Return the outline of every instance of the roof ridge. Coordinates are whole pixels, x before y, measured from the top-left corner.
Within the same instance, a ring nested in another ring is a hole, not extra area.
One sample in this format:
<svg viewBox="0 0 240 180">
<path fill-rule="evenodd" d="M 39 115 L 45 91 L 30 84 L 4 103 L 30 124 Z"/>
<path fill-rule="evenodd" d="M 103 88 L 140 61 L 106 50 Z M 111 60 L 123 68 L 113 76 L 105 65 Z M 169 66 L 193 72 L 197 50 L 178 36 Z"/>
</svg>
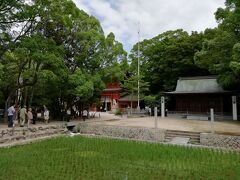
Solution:
<svg viewBox="0 0 240 180">
<path fill-rule="evenodd" d="M 208 76 L 200 76 L 186 77 L 179 77 L 179 80 L 192 80 L 207 79 L 217 79 L 217 75 L 210 75 Z"/>
</svg>

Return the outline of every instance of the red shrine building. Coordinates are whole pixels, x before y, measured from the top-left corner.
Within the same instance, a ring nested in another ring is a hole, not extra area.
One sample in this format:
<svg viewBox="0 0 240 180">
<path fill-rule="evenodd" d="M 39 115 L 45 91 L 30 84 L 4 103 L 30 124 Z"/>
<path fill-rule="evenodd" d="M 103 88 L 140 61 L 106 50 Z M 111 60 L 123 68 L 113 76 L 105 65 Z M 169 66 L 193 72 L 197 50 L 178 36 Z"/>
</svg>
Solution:
<svg viewBox="0 0 240 180">
<path fill-rule="evenodd" d="M 103 110 L 107 111 L 111 111 L 111 110 L 119 108 L 118 103 L 119 100 L 121 96 L 121 88 L 119 83 L 115 82 L 107 84 L 106 88 L 102 91 L 101 96 L 101 100 L 103 104 Z"/>
<path fill-rule="evenodd" d="M 105 89 L 102 91 L 101 96 L 101 100 L 103 107 L 102 105 L 102 110 L 107 111 L 112 111 L 118 109 L 122 110 L 123 109 L 131 106 L 131 104 L 133 108 L 136 108 L 137 106 L 137 99 L 135 98 L 131 98 L 129 95 L 121 97 L 122 88 L 121 88 L 119 83 L 117 82 L 113 82 L 108 84 L 107 84 Z"/>
</svg>

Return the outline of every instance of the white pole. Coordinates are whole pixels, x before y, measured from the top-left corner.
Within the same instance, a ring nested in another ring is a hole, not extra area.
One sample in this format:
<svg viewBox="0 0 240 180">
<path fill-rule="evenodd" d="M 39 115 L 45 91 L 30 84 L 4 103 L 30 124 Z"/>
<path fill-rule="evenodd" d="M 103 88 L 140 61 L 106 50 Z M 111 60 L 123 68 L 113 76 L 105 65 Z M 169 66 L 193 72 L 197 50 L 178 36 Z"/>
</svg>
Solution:
<svg viewBox="0 0 240 180">
<path fill-rule="evenodd" d="M 233 116 L 233 120 L 237 120 L 237 100 L 236 96 L 232 96 L 232 106 Z"/>
<path fill-rule="evenodd" d="M 155 123 L 155 127 L 157 130 L 158 126 L 157 115 L 157 107 L 154 107 L 154 111 Z"/>
<path fill-rule="evenodd" d="M 161 98 L 161 117 L 164 118 L 165 116 L 165 98 L 163 95 Z"/>
<path fill-rule="evenodd" d="M 138 72 L 137 70 L 138 76 L 138 102 L 137 109 L 140 110 L 140 101 L 139 103 L 140 95 L 140 84 L 139 80 L 140 76 L 139 78 L 140 74 L 140 22 L 138 22 L 138 70 L 137 68 Z"/>
<path fill-rule="evenodd" d="M 214 133 L 214 109 L 212 108 L 210 109 L 211 119 L 211 133 Z"/>
<path fill-rule="evenodd" d="M 107 96 L 105 96 L 105 112 L 107 112 Z"/>
</svg>

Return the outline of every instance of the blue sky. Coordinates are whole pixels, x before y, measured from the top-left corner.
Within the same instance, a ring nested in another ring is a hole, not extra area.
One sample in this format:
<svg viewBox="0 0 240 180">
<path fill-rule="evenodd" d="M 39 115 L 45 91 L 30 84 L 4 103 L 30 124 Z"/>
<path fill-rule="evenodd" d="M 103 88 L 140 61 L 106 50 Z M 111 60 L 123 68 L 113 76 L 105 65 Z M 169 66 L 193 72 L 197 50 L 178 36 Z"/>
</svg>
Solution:
<svg viewBox="0 0 240 180">
<path fill-rule="evenodd" d="M 181 28 L 189 32 L 194 31 L 203 31 L 207 28 L 212 28 L 217 26 L 214 14 L 219 7 L 224 7 L 225 0 L 73 0 L 78 7 L 93 16 L 100 20 L 101 24 L 106 35 L 112 31 L 115 35 L 117 40 L 123 43 L 125 50 L 129 52 L 138 39 L 138 22 L 140 22 L 140 40 L 151 38 L 159 34 L 169 30 L 175 30 Z"/>
</svg>

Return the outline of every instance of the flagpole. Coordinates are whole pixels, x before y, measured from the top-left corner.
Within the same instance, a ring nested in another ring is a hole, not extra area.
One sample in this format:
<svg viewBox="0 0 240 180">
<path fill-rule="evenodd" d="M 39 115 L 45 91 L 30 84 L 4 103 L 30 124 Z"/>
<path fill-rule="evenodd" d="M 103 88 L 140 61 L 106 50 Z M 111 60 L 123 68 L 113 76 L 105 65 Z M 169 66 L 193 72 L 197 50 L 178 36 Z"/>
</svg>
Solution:
<svg viewBox="0 0 240 180">
<path fill-rule="evenodd" d="M 137 109 L 140 110 L 140 84 L 139 80 L 140 76 L 140 22 L 138 22 L 138 67 L 137 71 L 138 77 L 138 100 Z"/>
</svg>

